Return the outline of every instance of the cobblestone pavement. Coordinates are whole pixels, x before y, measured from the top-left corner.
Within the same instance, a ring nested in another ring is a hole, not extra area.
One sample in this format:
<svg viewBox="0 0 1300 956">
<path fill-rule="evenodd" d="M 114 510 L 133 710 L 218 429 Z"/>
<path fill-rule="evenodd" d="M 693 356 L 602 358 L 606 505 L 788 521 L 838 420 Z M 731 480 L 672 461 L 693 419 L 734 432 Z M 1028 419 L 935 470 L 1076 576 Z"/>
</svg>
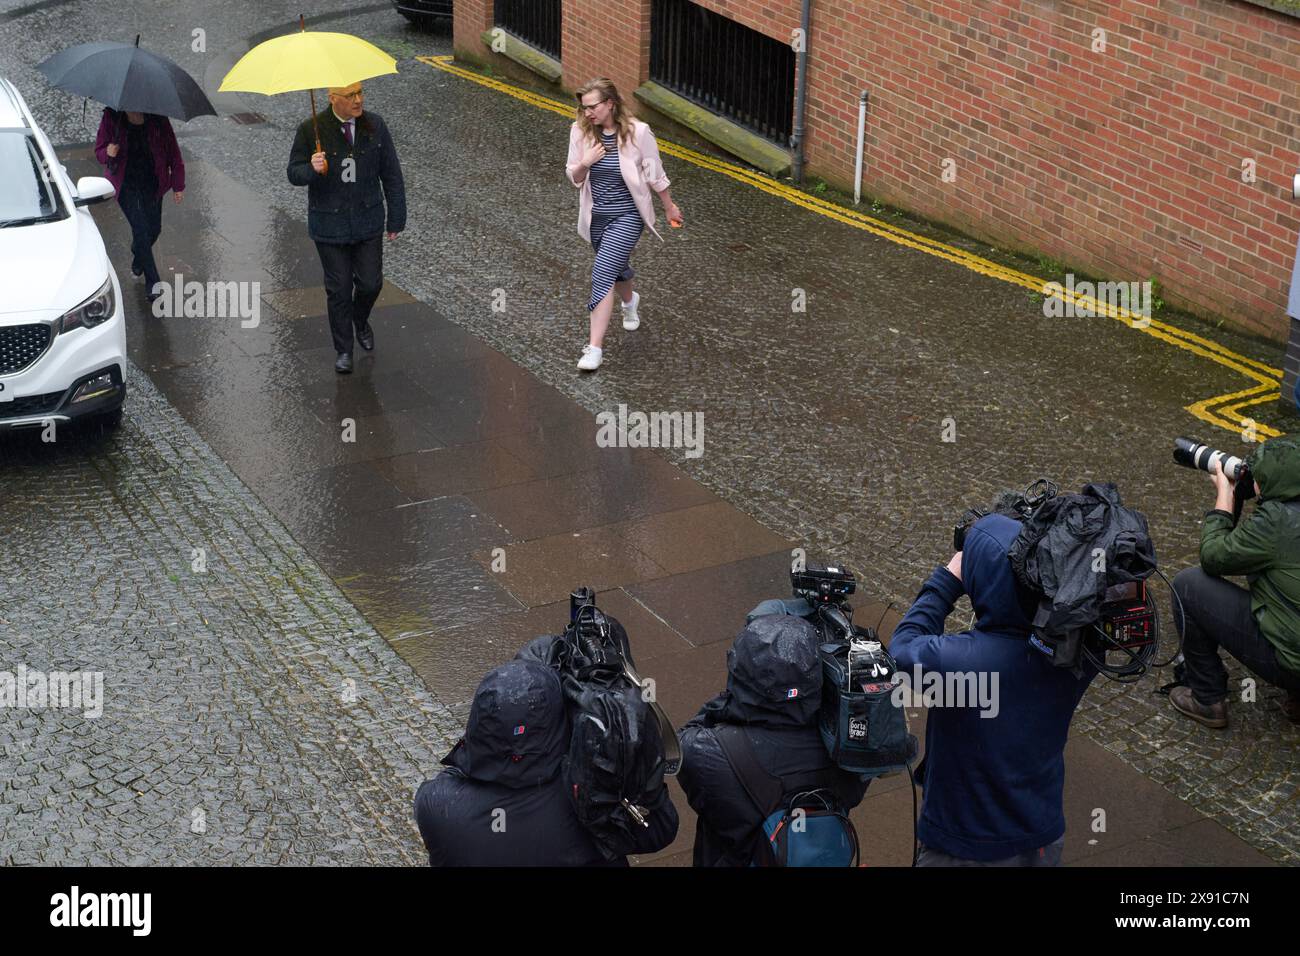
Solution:
<svg viewBox="0 0 1300 956">
<path fill-rule="evenodd" d="M 1168 575 L 1194 561 L 1200 516 L 1211 501 L 1207 483 L 1169 462 L 1172 437 L 1188 432 L 1237 452 L 1241 443 L 1194 420 L 1182 408 L 1191 400 L 1244 387 L 1233 373 L 1107 320 L 1048 321 L 1026 291 L 867 236 L 688 164 L 667 162 L 688 228 L 640 243 L 636 258 L 644 301 L 642 330 L 633 337 L 614 329 L 601 373 L 581 379 L 572 367 L 583 339 L 587 251 L 573 229 L 575 198 L 561 175 L 567 120 L 417 62 L 414 55 L 450 53 L 447 35 L 416 33 L 388 10 L 333 18 L 329 28 L 365 35 L 398 56 L 401 75 L 367 81 L 368 107 L 385 115 L 403 158 L 412 217 L 407 233 L 385 254 L 388 277 L 594 412 L 615 407 L 705 411 L 707 451 L 697 460 L 666 452 L 683 470 L 778 534 L 854 566 L 870 596 L 903 604 L 945 550 L 955 515 L 999 490 L 1048 473 L 1068 489 L 1095 479 L 1116 479 L 1128 503 L 1148 513 Z M 1098 684 L 1076 718 L 1086 734 L 1282 862 L 1300 863 L 1300 734 L 1278 714 L 1276 693 L 1235 707 L 1233 729 L 1221 734 L 1173 718 L 1153 687 L 1169 679 L 1165 671 L 1127 688 Z M 252 30 L 292 21 L 298 10 L 278 0 L 248 8 L 177 3 L 161 24 L 139 4 L 118 0 L 88 7 L 61 4 L 0 23 L 0 71 L 17 81 L 57 142 L 91 138 L 70 98 L 48 90 L 31 67 L 52 48 L 96 36 L 106 22 L 148 29 L 161 49 L 200 76 L 219 76 Z M 221 103 L 222 110 L 257 109 L 268 122 L 247 127 L 208 117 L 184 128 L 182 144 L 287 213 L 304 219 L 304 198 L 285 183 L 283 168 L 291 131 L 305 114 L 305 97 L 286 96 Z M 1255 359 L 1280 364 L 1280 349 L 1187 320 L 1185 325 Z M 198 25 L 208 30 L 209 55 L 190 52 L 188 34 Z M 807 292 L 808 312 L 791 312 L 792 294 Z M 957 442 L 939 439 L 948 418 L 956 424 Z M 961 248 L 986 253 L 979 243 L 953 239 Z M 504 293 L 506 312 L 490 308 Z"/>
<path fill-rule="evenodd" d="M 458 724 L 312 561 L 136 369 L 131 369 L 127 423 L 109 439 L 69 433 L 50 445 L 31 438 L 0 444 L 0 521 L 6 545 L 0 553 L 0 670 L 103 672 L 103 716 L 86 717 L 83 709 L 0 710 L 0 864 L 408 864 L 421 862 L 421 846 L 409 812 L 413 791 L 458 734 Z"/>
</svg>

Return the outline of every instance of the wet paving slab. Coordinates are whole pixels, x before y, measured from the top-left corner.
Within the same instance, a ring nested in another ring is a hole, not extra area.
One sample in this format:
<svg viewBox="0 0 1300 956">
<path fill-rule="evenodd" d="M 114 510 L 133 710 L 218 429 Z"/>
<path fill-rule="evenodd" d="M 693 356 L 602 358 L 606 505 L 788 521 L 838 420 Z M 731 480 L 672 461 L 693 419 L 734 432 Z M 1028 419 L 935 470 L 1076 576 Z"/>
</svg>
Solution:
<svg viewBox="0 0 1300 956">
<path fill-rule="evenodd" d="M 574 197 L 559 171 L 566 121 L 411 60 L 413 54 L 448 52 L 448 42 L 371 14 L 340 20 L 337 28 L 370 36 L 399 54 L 401 74 L 366 83 L 397 138 L 413 212 L 408 232 L 385 249 L 388 283 L 374 319 L 377 347 L 349 378 L 334 375 L 316 252 L 305 236 L 303 193 L 285 184 L 283 166 L 301 105 L 285 97 L 255 100 L 269 122 L 245 128 L 205 119 L 181 136 L 193 182 L 182 205 L 166 207 L 160 266 L 189 280 L 258 282 L 261 322 L 149 317 L 137 285 L 128 329 L 132 358 L 441 699 L 461 711 L 481 674 L 531 637 L 563 623 L 563 598 L 574 584 L 595 584 L 630 631 L 678 724 L 724 684 L 726 646 L 754 603 L 787 593 L 790 548 L 797 544 L 849 564 L 864 582 L 860 620 L 891 622 L 946 546 L 954 516 L 1000 489 L 1049 473 L 1069 487 L 1101 475 L 1119 480 L 1127 500 L 1150 514 L 1169 568 L 1192 559 L 1204 488 L 1168 465 L 1170 436 L 1201 426 L 1182 411 L 1190 399 L 1242 387 L 1240 376 L 1107 320 L 1051 321 L 1025 291 L 864 234 L 680 162 L 668 161 L 689 228 L 637 249 L 645 322 L 636 335 L 612 329 L 607 363 L 595 377 L 572 369 L 582 337 L 589 251 L 573 233 Z M 1166 816 L 1127 811 L 1096 844 L 1072 838 L 1070 853 L 1198 860 L 1186 838 L 1154 840 L 1198 825 L 1174 793 L 1214 814 L 1225 859 L 1265 860 L 1220 822 L 1282 861 L 1294 859 L 1295 760 L 1220 777 L 1237 751 L 1294 753 L 1295 733 L 1259 707 L 1227 735 L 1173 725 L 1148 692 L 1093 690 L 1076 720 L 1067 788 L 1070 834 L 1085 835 L 1098 802 L 1140 789 Z M 705 412 L 706 454 L 597 447 L 593 413 L 618 407 Z M 904 863 L 905 790 L 896 779 L 874 786 L 866 802 L 890 822 L 888 861 Z M 124 262 L 125 227 L 111 203 L 95 211 L 115 262 Z M 1270 359 L 1270 348 L 1222 333 L 1231 346 Z M 267 22 L 296 15 L 275 1 L 260 9 Z M 84 150 L 68 150 L 69 168 L 92 172 Z M 682 862 L 683 837 L 655 861 Z M 60 93 L 35 98 L 60 116 Z M 1157 760 L 1166 743 L 1182 760 Z M 939 439 L 949 419 L 959 439 Z"/>
<path fill-rule="evenodd" d="M 0 719 L 0 865 L 415 865 L 424 857 L 410 813 L 410 794 L 459 733 L 459 718 L 437 699 L 271 514 L 139 371 L 131 367 L 126 422 L 110 437 L 70 428 L 49 444 L 30 434 L 0 438 L 0 529 L 0 670 L 101 674 L 101 714 L 63 708 L 4 709 Z"/>
</svg>

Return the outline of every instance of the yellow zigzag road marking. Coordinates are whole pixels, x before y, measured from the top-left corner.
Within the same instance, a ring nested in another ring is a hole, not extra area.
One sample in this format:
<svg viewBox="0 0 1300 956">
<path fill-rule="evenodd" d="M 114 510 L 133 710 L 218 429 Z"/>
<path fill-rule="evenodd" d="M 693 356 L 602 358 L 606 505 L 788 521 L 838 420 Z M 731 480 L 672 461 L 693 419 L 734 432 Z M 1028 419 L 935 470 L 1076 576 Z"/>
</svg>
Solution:
<svg viewBox="0 0 1300 956">
<path fill-rule="evenodd" d="M 1132 313 L 1128 309 L 1058 286 L 1051 288 L 1046 280 L 997 263 L 970 252 L 915 233 L 857 211 L 839 206 L 778 182 L 761 173 L 697 152 L 681 145 L 660 140 L 661 152 L 723 175 L 822 216 L 979 273 L 1120 321 L 1138 331 L 1238 372 L 1259 384 L 1245 390 L 1216 396 L 1186 406 L 1186 411 L 1212 425 L 1240 434 L 1252 425 L 1260 436 L 1277 437 L 1284 433 L 1242 417 L 1241 408 L 1279 398 L 1282 370 L 1237 353 L 1220 344 L 1189 331 Z M 568 118 L 574 115 L 573 106 L 482 75 L 454 65 L 452 56 L 417 56 L 417 61 Z"/>
</svg>

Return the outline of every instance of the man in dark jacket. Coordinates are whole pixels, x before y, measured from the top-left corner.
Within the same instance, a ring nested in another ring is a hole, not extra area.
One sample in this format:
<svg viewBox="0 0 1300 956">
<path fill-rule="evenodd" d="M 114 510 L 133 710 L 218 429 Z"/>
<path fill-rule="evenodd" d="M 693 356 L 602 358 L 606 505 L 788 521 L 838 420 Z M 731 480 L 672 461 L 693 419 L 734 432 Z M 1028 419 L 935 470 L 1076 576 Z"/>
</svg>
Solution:
<svg viewBox="0 0 1300 956">
<path fill-rule="evenodd" d="M 1182 602 L 1183 615 L 1174 614 L 1182 635 L 1186 686 L 1175 686 L 1169 696 L 1174 709 L 1212 728 L 1227 727 L 1227 673 L 1218 652 L 1222 646 L 1261 679 L 1289 691 L 1284 707 L 1289 718 L 1300 723 L 1300 440 L 1282 437 L 1262 444 L 1247 461 L 1260 497 L 1250 518 L 1233 527 L 1234 482 L 1226 478 L 1217 462 L 1211 476 L 1218 492 L 1215 506 L 1203 522 L 1200 553 L 1201 567 L 1182 570 L 1173 585 Z M 1249 591 L 1222 579 L 1222 575 L 1247 575 Z"/>
<path fill-rule="evenodd" d="M 554 670 L 534 659 L 515 659 L 489 672 L 476 691 L 465 736 L 441 762 L 449 768 L 419 787 L 415 800 L 415 816 L 433 866 L 627 866 L 626 859 L 607 862 L 577 817 L 566 789 L 561 763 L 567 751 L 570 729 L 560 682 Z M 647 806 L 649 827 L 640 832 L 636 853 L 650 853 L 669 845 L 677 833 L 678 819 L 665 786 Z"/>
<path fill-rule="evenodd" d="M 728 654 L 727 689 L 708 703 L 679 732 L 684 760 L 677 778 L 698 818 L 694 848 L 694 866 L 748 866 L 761 860 L 762 821 L 775 807 L 760 808 L 751 800 L 719 741 L 719 733 L 733 727 L 747 735 L 756 760 L 766 773 L 775 777 L 806 779 L 813 785 L 833 790 L 846 813 L 861 802 L 868 785 L 859 776 L 835 768 L 816 726 L 821 699 L 822 666 L 818 654 L 819 632 L 805 620 L 782 613 L 755 617 L 737 637 Z"/>
<path fill-rule="evenodd" d="M 337 373 L 352 372 L 353 334 L 366 351 L 374 348 L 374 335 L 369 323 L 370 312 L 382 289 L 382 238 L 386 230 L 390 242 L 406 227 L 406 207 L 403 178 L 392 138 L 380 115 L 363 111 L 361 84 L 329 90 L 330 108 L 299 125 L 286 172 L 291 184 L 309 187 L 308 228 L 322 261 Z M 320 151 L 313 151 L 317 129 L 320 137 Z M 385 201 L 387 205 L 387 226 L 385 231 Z"/>
<path fill-rule="evenodd" d="M 995 514 L 980 519 L 968 532 L 963 549 L 945 568 L 937 568 L 924 584 L 914 604 L 893 632 L 889 650 L 916 693 L 923 691 L 927 705 L 937 689 L 927 720 L 925 758 L 917 775 L 925 793 L 917 834 L 922 847 L 916 865 L 1019 866 L 1058 865 L 1064 838 L 1064 749 L 1073 712 L 1096 671 L 1090 669 L 1081 677 L 1055 665 L 1029 643 L 1033 596 L 1020 588 L 1006 556 L 1022 525 L 1005 515 Z M 977 616 L 973 630 L 944 635 L 944 621 L 965 589 Z M 991 701 L 983 692 L 973 701 L 972 687 L 992 690 Z"/>
</svg>

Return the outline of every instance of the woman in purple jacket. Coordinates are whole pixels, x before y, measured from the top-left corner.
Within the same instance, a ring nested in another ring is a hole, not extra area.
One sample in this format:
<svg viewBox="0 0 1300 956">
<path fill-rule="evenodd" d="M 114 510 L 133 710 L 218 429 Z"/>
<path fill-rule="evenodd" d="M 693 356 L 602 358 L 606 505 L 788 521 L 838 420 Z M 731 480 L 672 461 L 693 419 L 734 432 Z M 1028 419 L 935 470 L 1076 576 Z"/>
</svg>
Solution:
<svg viewBox="0 0 1300 956">
<path fill-rule="evenodd" d="M 161 232 L 161 199 L 171 189 L 176 203 L 181 202 L 185 186 L 184 163 L 170 122 L 164 116 L 120 111 L 105 107 L 96 139 L 95 154 L 117 192 L 117 200 L 132 229 L 132 275 L 144 277 L 150 303 L 162 293 L 156 287 L 161 282 L 153 254 L 153 246 Z"/>
</svg>

